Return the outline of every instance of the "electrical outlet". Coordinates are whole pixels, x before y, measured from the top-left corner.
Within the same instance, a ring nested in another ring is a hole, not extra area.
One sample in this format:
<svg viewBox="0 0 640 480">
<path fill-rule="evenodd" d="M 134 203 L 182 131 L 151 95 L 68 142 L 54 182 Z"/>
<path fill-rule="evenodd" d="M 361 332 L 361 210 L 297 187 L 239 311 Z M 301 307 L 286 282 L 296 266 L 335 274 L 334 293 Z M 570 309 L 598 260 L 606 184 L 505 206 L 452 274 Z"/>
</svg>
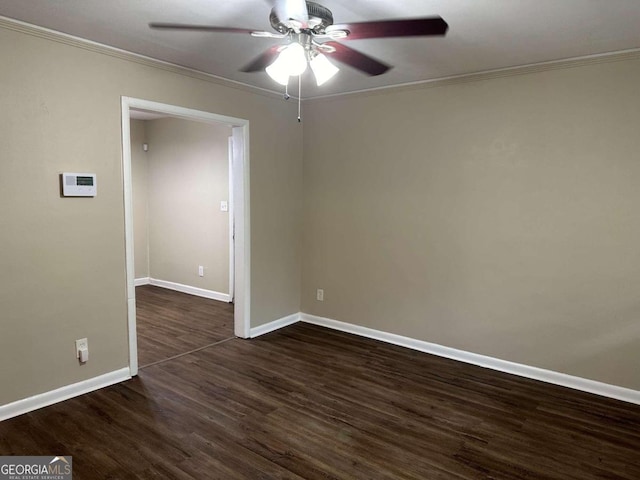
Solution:
<svg viewBox="0 0 640 480">
<path fill-rule="evenodd" d="M 316 297 L 318 301 L 324 301 L 324 290 L 322 289 L 317 289 L 317 293 Z"/>
<path fill-rule="evenodd" d="M 204 275 L 204 266 L 198 266 L 198 275 L 201 277 L 205 276 Z"/>
<path fill-rule="evenodd" d="M 87 337 L 82 339 L 78 339 L 75 341 L 76 353 L 76 358 L 80 359 L 80 361 L 84 363 L 88 360 L 88 341 Z"/>
</svg>

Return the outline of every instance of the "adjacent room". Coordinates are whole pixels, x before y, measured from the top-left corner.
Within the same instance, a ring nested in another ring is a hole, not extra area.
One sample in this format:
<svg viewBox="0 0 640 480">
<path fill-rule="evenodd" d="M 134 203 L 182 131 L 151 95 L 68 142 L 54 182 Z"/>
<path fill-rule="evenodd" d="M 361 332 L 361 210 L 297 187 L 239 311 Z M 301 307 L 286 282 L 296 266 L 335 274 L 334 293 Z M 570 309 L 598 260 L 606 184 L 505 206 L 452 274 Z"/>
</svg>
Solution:
<svg viewBox="0 0 640 480">
<path fill-rule="evenodd" d="M 640 3 L 634 0 L 336 1 L 273 0 L 35 1 L 0 0 L 0 475 L 6 476 L 34 465 L 75 480 L 146 478 L 189 479 L 640 479 L 640 138 Z"/>
<path fill-rule="evenodd" d="M 139 365 L 143 367 L 223 341 L 233 337 L 233 312 L 232 297 L 233 271 L 230 232 L 232 228 L 228 206 L 230 178 L 229 141 L 232 129 L 222 124 L 207 124 L 141 111 L 132 110 L 131 115 L 131 174 L 132 180 L 137 342 Z"/>
</svg>

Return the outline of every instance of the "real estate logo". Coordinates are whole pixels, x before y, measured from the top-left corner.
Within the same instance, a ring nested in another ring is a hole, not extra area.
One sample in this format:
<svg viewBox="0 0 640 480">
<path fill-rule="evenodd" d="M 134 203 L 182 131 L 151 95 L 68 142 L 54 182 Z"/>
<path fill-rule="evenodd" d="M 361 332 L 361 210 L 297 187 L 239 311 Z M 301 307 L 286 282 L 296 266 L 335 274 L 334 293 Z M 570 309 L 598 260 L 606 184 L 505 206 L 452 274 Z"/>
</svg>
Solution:
<svg viewBox="0 0 640 480">
<path fill-rule="evenodd" d="M 0 480 L 72 480 L 72 456 L 0 456 Z"/>
</svg>

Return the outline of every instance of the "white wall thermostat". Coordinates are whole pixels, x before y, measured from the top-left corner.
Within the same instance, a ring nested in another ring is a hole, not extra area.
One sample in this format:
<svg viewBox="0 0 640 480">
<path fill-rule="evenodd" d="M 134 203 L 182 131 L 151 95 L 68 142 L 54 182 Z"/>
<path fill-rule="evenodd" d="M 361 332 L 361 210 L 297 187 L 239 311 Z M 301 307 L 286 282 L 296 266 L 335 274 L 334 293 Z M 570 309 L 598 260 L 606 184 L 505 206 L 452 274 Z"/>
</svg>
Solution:
<svg viewBox="0 0 640 480">
<path fill-rule="evenodd" d="M 62 181 L 62 192 L 64 197 L 94 197 L 97 193 L 97 183 L 96 174 L 86 173 L 61 173 Z"/>
</svg>

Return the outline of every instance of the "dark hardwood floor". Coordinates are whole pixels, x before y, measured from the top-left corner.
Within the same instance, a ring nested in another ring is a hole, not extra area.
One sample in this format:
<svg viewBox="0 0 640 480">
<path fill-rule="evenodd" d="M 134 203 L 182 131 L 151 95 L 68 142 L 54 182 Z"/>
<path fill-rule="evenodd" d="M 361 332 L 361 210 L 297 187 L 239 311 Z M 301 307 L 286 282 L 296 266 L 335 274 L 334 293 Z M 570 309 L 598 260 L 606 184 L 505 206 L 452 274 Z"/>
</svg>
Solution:
<svg viewBox="0 0 640 480">
<path fill-rule="evenodd" d="M 235 339 L 143 369 L 136 379 L 0 423 L 0 455 L 73 455 L 74 480 L 154 478 L 171 479 L 532 479 L 640 479 L 640 406 L 629 404 L 521 378 L 305 324 L 297 324 L 253 340 Z"/>
<path fill-rule="evenodd" d="M 233 304 L 198 297 L 150 285 L 136 287 L 136 311 L 139 363 L 141 367 L 233 337 Z"/>
</svg>

